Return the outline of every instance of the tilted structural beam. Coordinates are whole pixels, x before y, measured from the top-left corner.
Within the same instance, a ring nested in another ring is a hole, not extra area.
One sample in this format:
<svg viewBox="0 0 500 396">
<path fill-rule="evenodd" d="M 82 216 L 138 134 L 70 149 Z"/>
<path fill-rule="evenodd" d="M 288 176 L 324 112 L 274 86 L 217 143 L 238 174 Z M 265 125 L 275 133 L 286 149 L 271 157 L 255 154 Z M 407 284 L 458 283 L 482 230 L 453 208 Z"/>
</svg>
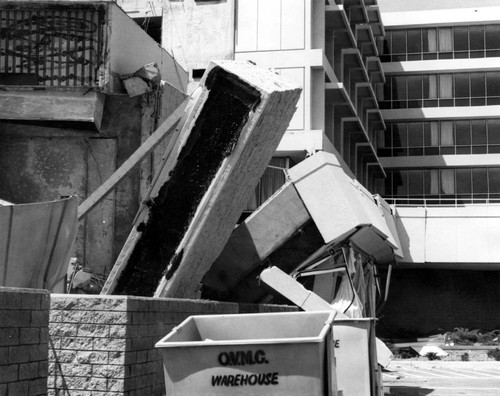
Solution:
<svg viewBox="0 0 500 396">
<path fill-rule="evenodd" d="M 233 61 L 211 62 L 200 84 L 198 96 L 192 105 L 179 133 L 168 153 L 162 169 L 152 184 L 150 198 L 140 210 L 139 216 L 142 220 L 133 231 L 122 252 L 103 290 L 104 294 L 120 294 L 190 298 L 199 298 L 201 279 L 221 252 L 246 204 L 286 130 L 295 111 L 301 92 L 300 88 L 276 74 L 247 62 Z"/>
</svg>

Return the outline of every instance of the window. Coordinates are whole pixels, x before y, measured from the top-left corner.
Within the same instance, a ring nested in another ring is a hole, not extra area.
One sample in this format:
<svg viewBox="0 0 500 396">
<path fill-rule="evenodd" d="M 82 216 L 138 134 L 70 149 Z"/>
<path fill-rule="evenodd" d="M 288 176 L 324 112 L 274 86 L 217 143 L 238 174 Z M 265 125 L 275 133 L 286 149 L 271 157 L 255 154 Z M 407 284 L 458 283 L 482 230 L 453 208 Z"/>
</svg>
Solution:
<svg viewBox="0 0 500 396">
<path fill-rule="evenodd" d="M 456 123 L 456 144 L 459 145 L 469 145 L 469 147 L 471 143 L 470 126 L 468 121 L 459 121 L 457 122 Z"/>
<path fill-rule="evenodd" d="M 423 127 L 422 123 L 409 123 L 408 126 L 408 146 L 411 147 L 422 147 L 423 145 L 423 131 L 422 127 Z"/>
<path fill-rule="evenodd" d="M 500 193 L 500 168 L 489 168 L 488 172 L 489 186 L 489 193 L 492 194 L 496 194 Z"/>
<path fill-rule="evenodd" d="M 473 193 L 476 194 L 485 194 L 488 192 L 487 173 L 487 169 L 485 168 L 478 168 L 476 169 L 472 169 L 472 179 Z"/>
<path fill-rule="evenodd" d="M 405 100 L 407 96 L 406 83 L 406 77 L 402 76 L 396 76 L 391 79 L 392 83 L 392 96 L 393 100 Z"/>
<path fill-rule="evenodd" d="M 471 101 L 471 106 L 481 106 L 485 105 L 486 88 L 485 81 L 485 73 L 470 73 Z"/>
<path fill-rule="evenodd" d="M 488 168 L 454 168 L 432 169 L 408 169 L 388 170 L 385 188 L 386 193 L 385 198 L 410 198 L 443 199 L 442 203 L 449 203 L 450 199 L 455 200 L 459 203 L 482 202 L 486 202 L 486 199 L 499 201 L 500 197 L 500 167 L 490 167 Z"/>
<path fill-rule="evenodd" d="M 404 170 L 401 171 L 397 173 L 399 173 L 398 177 L 395 178 L 396 182 L 394 189 L 395 194 L 399 196 L 407 196 L 408 194 L 408 171 Z"/>
<path fill-rule="evenodd" d="M 484 145 L 487 143 L 486 132 L 486 125 L 484 120 L 475 120 L 471 122 L 472 136 L 472 144 L 475 145 Z"/>
<path fill-rule="evenodd" d="M 457 73 L 459 74 L 454 74 L 455 86 L 455 97 L 458 98 L 467 98 L 470 96 L 469 83 L 469 74 L 467 73 Z"/>
<path fill-rule="evenodd" d="M 412 108 L 417 108 L 422 107 L 421 99 L 423 98 L 422 91 L 422 76 L 409 76 L 407 80 L 408 86 L 408 98 L 409 102 L 407 107 Z"/>
<path fill-rule="evenodd" d="M 472 26 L 469 28 L 470 58 L 477 58 L 484 57 L 485 40 L 484 31 L 484 26 Z"/>
<path fill-rule="evenodd" d="M 486 86 L 487 100 L 487 104 L 492 105 L 496 105 L 500 104 L 500 72 L 487 72 L 486 75 Z"/>
<path fill-rule="evenodd" d="M 453 96 L 452 75 L 450 74 L 443 74 L 439 76 L 439 97 L 442 98 L 450 98 Z"/>
<path fill-rule="evenodd" d="M 453 146 L 454 144 L 453 128 L 453 124 L 450 120 L 449 122 L 442 122 L 441 125 L 441 145 L 444 146 Z"/>
<path fill-rule="evenodd" d="M 392 35 L 392 53 L 395 54 L 406 54 L 406 32 L 405 30 L 401 30 L 399 31 L 393 31 L 391 37 Z"/>
<path fill-rule="evenodd" d="M 406 61 L 434 59 L 456 59 L 490 57 L 500 56 L 500 24 L 493 25 L 482 25 L 429 28 L 418 29 L 412 28 L 405 30 L 388 30 L 385 53 L 383 61 Z"/>
<path fill-rule="evenodd" d="M 426 75 L 423 80 L 424 84 L 424 98 L 427 99 L 433 99 L 437 98 L 437 76 L 435 75 Z"/>
<path fill-rule="evenodd" d="M 392 156 L 406 156 L 472 154 L 500 153 L 500 119 L 479 120 L 418 122 L 387 122 L 387 129 L 379 134 L 378 154 L 383 157 Z"/>
<path fill-rule="evenodd" d="M 455 177 L 454 179 L 455 174 L 453 169 L 441 169 L 440 172 L 440 184 L 441 190 L 440 188 L 440 193 L 446 195 L 451 195 L 455 193 Z"/>
<path fill-rule="evenodd" d="M 439 171 L 436 169 L 432 169 L 430 170 L 424 170 L 424 195 L 429 196 L 434 196 L 438 195 L 439 191 Z"/>
<path fill-rule="evenodd" d="M 490 25 L 486 26 L 486 30 L 485 34 L 486 38 L 486 57 L 495 57 L 500 56 L 500 25 Z"/>
<path fill-rule="evenodd" d="M 469 46 L 468 27 L 456 27 L 454 30 L 454 42 L 455 58 L 469 58 Z"/>
<path fill-rule="evenodd" d="M 404 123 L 398 123 L 393 126 L 393 135 L 394 143 L 395 147 L 408 147 L 407 132 L 406 124 Z"/>
<path fill-rule="evenodd" d="M 408 30 L 407 35 L 407 46 L 408 60 L 421 60 L 422 46 L 421 40 L 422 42 L 421 29 L 415 29 L 413 30 Z"/>
<path fill-rule="evenodd" d="M 469 194 L 472 192 L 471 177 L 471 169 L 457 169 L 456 172 L 457 194 Z"/>
<path fill-rule="evenodd" d="M 487 128 L 488 144 L 491 145 L 500 145 L 500 120 L 488 120 L 487 123 Z"/>
<path fill-rule="evenodd" d="M 451 59 L 452 57 L 453 45 L 453 41 L 452 28 L 438 28 L 438 41 L 439 59 Z"/>
<path fill-rule="evenodd" d="M 500 105 L 500 72 L 475 72 L 471 73 L 449 73 L 425 75 L 402 75 L 388 76 L 384 91 L 385 100 L 381 101 L 380 105 L 387 109 L 422 107 L 436 107 Z"/>
<path fill-rule="evenodd" d="M 411 196 L 422 196 L 423 192 L 423 171 L 421 170 L 409 170 L 408 173 L 408 194 Z"/>
</svg>

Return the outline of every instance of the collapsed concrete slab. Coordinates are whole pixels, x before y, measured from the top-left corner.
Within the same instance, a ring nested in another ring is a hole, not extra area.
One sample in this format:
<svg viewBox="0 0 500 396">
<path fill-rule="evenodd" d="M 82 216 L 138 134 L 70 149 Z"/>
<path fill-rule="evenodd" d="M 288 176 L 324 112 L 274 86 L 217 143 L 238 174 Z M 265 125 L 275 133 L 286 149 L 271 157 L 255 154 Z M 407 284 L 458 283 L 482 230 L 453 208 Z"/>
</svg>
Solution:
<svg viewBox="0 0 500 396">
<path fill-rule="evenodd" d="M 139 216 L 142 220 L 133 231 L 134 236 L 128 240 L 103 290 L 107 294 L 121 294 L 194 298 L 199 295 L 201 278 L 220 254 L 253 190 L 274 152 L 294 113 L 302 89 L 272 72 L 246 62 L 218 61 L 210 64 L 200 84 L 197 99 L 192 103 L 176 137 L 167 151 L 164 165 L 153 183 L 150 198 L 141 209 Z"/>
<path fill-rule="evenodd" d="M 333 248 L 349 242 L 377 262 L 390 262 L 399 252 L 399 240 L 394 231 L 394 220 L 386 205 L 382 205 L 351 176 L 346 173 L 346 169 L 336 155 L 320 151 L 288 171 L 289 181 L 272 197 L 235 229 L 224 249 L 203 280 L 205 297 L 232 301 L 257 302 L 267 292 L 258 286 L 257 276 L 269 265 L 274 265 L 289 274 L 316 262 L 329 254 Z"/>
</svg>

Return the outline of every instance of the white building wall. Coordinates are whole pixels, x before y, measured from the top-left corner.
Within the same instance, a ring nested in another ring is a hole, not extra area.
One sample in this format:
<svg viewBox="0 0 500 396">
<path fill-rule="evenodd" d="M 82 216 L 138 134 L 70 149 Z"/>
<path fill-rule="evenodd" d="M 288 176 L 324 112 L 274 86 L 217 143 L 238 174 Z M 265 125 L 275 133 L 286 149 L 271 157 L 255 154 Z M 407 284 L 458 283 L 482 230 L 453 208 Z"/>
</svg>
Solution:
<svg viewBox="0 0 500 396">
<path fill-rule="evenodd" d="M 324 131 L 324 73 L 315 73 L 315 69 L 323 70 L 324 59 L 323 42 L 320 37 L 324 36 L 324 22 L 318 21 L 320 27 L 312 25 L 313 20 L 324 20 L 324 4 L 316 0 L 236 0 L 235 47 L 235 59 L 250 60 L 260 66 L 270 68 L 294 82 L 298 83 L 304 90 L 297 106 L 297 110 L 277 151 L 277 155 L 289 155 L 293 152 L 304 154 L 312 148 L 329 150 L 332 145 L 324 144 L 325 138 L 317 138 L 318 132 Z M 323 96 L 317 94 L 322 91 Z"/>
<path fill-rule="evenodd" d="M 211 60 L 233 59 L 234 53 L 234 0 L 203 2 L 192 0 L 175 1 L 165 0 L 163 9 L 162 46 L 167 49 L 185 69 L 205 69 Z"/>
<path fill-rule="evenodd" d="M 396 207 L 396 226 L 400 240 L 403 256 L 398 262 L 403 266 L 410 265 L 414 267 L 429 267 L 437 268 L 456 263 L 455 269 L 464 269 L 479 268 L 477 264 L 483 264 L 483 268 L 492 269 L 500 269 L 500 208 L 499 204 L 484 204 L 447 207 Z"/>
</svg>

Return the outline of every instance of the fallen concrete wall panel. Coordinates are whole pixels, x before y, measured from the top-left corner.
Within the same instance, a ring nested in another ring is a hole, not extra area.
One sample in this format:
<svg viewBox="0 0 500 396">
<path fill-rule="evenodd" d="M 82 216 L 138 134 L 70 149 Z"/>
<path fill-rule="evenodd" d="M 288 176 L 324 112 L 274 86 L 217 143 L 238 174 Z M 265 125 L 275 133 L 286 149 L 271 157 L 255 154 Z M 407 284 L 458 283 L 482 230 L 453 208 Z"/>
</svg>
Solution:
<svg viewBox="0 0 500 396">
<path fill-rule="evenodd" d="M 237 220 L 272 156 L 294 113 L 301 89 L 268 70 L 261 69 L 247 62 L 219 61 L 210 64 L 201 83 L 201 94 L 191 109 L 191 114 L 185 122 L 160 178 L 153 187 L 157 192 L 149 203 L 147 220 L 138 226 L 136 239 L 123 271 L 115 287 L 106 288 L 106 293 L 193 298 L 199 295 L 201 279 L 221 252 L 231 233 Z"/>
<path fill-rule="evenodd" d="M 379 262 L 392 262 L 394 256 L 395 242 L 399 243 L 397 236 L 393 236 L 384 216 L 392 216 L 390 212 L 382 214 L 378 202 L 361 186 L 344 171 L 341 163 L 333 153 L 318 152 L 287 171 L 290 181 L 234 230 L 222 252 L 203 279 L 205 297 L 234 301 L 254 302 L 263 297 L 265 293 L 259 286 L 256 278 L 265 266 L 273 265 L 288 273 L 292 272 L 302 265 L 310 264 L 328 254 L 328 250 L 334 246 L 348 240 Z"/>
</svg>

